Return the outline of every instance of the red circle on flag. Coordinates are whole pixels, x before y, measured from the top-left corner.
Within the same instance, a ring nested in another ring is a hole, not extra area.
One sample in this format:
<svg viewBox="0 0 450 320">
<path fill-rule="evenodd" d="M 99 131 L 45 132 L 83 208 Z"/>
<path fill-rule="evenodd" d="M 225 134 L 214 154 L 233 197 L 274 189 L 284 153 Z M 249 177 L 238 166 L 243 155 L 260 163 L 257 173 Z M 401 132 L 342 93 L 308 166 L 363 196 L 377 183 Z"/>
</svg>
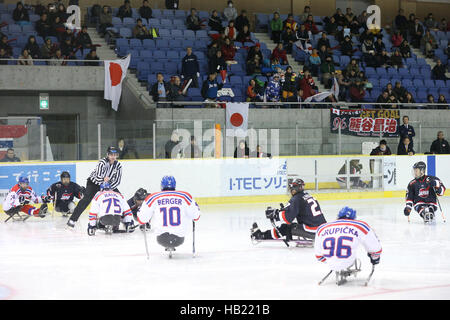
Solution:
<svg viewBox="0 0 450 320">
<path fill-rule="evenodd" d="M 120 65 L 116 63 L 112 62 L 111 62 L 109 66 L 109 68 L 111 83 L 112 86 L 116 86 L 120 84 L 122 76 L 122 69 Z"/>
<path fill-rule="evenodd" d="M 233 126 L 238 127 L 242 125 L 244 120 L 242 115 L 239 113 L 233 113 L 230 118 L 230 122 Z"/>
</svg>

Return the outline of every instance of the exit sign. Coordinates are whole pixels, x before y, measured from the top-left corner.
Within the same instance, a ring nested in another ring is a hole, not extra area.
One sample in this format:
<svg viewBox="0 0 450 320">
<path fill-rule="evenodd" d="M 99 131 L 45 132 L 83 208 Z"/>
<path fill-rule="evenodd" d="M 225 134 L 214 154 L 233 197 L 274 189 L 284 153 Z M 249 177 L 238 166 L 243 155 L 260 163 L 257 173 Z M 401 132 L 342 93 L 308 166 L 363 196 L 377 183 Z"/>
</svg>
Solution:
<svg viewBox="0 0 450 320">
<path fill-rule="evenodd" d="M 39 99 L 39 106 L 40 110 L 48 110 L 49 108 L 49 95 L 44 93 L 45 94 L 40 94 Z"/>
</svg>

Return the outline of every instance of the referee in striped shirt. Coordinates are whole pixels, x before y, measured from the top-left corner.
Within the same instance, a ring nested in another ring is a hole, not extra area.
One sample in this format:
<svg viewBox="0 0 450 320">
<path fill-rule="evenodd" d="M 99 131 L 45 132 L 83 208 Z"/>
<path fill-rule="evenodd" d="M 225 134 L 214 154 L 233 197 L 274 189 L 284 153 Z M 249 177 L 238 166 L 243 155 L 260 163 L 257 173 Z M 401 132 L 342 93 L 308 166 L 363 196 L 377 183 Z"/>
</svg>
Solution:
<svg viewBox="0 0 450 320">
<path fill-rule="evenodd" d="M 67 223 L 69 227 L 73 228 L 76 222 L 80 216 L 93 199 L 95 195 L 100 189 L 100 185 L 104 182 L 109 182 L 113 191 L 120 192 L 117 188 L 121 181 L 122 173 L 122 165 L 117 160 L 119 153 L 118 149 L 115 147 L 109 147 L 107 150 L 107 156 L 99 161 L 94 171 L 92 172 L 87 180 L 86 189 L 83 197 L 79 202 Z"/>
</svg>

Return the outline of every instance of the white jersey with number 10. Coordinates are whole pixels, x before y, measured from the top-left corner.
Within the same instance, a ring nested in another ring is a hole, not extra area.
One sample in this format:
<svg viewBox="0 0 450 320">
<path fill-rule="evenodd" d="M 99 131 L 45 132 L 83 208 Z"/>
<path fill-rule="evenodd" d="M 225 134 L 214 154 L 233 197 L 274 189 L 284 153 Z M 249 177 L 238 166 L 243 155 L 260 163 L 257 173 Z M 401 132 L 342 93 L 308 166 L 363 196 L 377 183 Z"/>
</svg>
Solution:
<svg viewBox="0 0 450 320">
<path fill-rule="evenodd" d="M 152 229 L 156 229 L 156 234 L 159 235 L 167 232 L 176 235 L 180 237 L 184 237 L 188 229 L 188 227 L 192 225 L 192 220 L 197 221 L 200 216 L 200 210 L 197 204 L 190 194 L 186 192 L 173 190 L 175 191 L 163 191 L 152 194 L 147 197 L 137 214 L 138 221 L 141 225 L 151 221 Z"/>
</svg>

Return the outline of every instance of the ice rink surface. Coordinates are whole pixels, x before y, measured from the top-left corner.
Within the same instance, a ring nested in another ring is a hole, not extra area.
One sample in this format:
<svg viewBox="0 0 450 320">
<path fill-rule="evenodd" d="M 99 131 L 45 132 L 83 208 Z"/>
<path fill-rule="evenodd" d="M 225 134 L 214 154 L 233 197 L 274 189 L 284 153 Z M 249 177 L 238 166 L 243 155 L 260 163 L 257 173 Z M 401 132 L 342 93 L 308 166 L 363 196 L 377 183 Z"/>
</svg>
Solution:
<svg viewBox="0 0 450 320">
<path fill-rule="evenodd" d="M 215 205 L 201 206 L 202 215 L 196 226 L 196 257 L 192 258 L 192 233 L 187 236 L 184 243 L 170 260 L 162 247 L 158 245 L 152 232 L 147 232 L 150 255 L 150 260 L 146 257 L 143 233 L 139 229 L 131 234 L 116 234 L 108 236 L 100 231 L 93 237 L 87 236 L 87 213 L 83 214 L 74 231 L 64 229 L 67 219 L 57 215 L 44 218 L 31 218 L 25 222 L 0 223 L 0 299 L 229 299 L 450 299 L 450 221 L 444 224 L 439 211 L 435 225 L 424 225 L 418 214 L 411 214 L 411 224 L 403 214 L 404 199 L 378 199 L 374 200 L 321 201 L 321 206 L 328 222 L 334 220 L 340 207 L 348 205 L 358 210 L 358 218 L 370 224 L 380 238 L 383 248 L 380 262 L 368 287 L 362 287 L 371 267 L 367 254 L 360 248 L 359 256 L 362 262 L 362 272 L 343 286 L 336 286 L 333 275 L 320 287 L 317 283 L 328 271 L 327 266 L 316 261 L 312 248 L 288 248 L 282 243 L 261 243 L 253 246 L 249 236 L 252 223 L 257 221 L 262 230 L 271 227 L 264 214 L 265 206 L 274 204 Z M 440 198 L 444 213 L 450 208 L 450 198 Z M 0 220 L 6 219 L 3 213 Z"/>
</svg>

